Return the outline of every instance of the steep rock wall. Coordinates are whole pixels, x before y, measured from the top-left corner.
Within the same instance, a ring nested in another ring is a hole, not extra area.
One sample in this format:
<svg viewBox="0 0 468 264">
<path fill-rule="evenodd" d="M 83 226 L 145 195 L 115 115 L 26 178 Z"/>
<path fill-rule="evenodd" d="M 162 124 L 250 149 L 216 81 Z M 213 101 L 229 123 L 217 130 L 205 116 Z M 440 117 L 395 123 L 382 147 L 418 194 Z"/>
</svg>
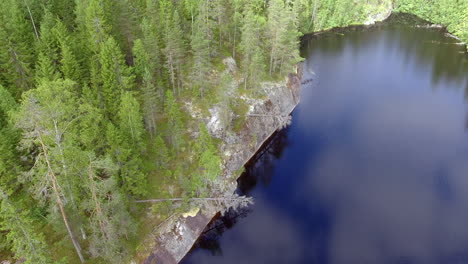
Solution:
<svg viewBox="0 0 468 264">
<path fill-rule="evenodd" d="M 240 170 L 275 132 L 283 127 L 289 116 L 299 102 L 302 73 L 302 66 L 299 66 L 297 74 L 290 74 L 285 81 L 277 83 L 263 83 L 262 87 L 266 95 L 264 99 L 246 99 L 250 106 L 245 123 L 240 131 L 234 135 L 216 135 L 216 131 L 211 132 L 224 141 L 221 147 L 224 154 L 223 175 L 223 180 L 218 192 L 219 196 L 232 195 L 237 187 L 236 179 L 240 174 Z M 169 264 L 178 263 L 190 250 L 205 228 L 220 210 L 225 209 L 216 204 L 211 206 L 204 206 L 192 216 L 186 215 L 177 215 L 169 219 L 158 228 L 158 233 L 154 238 L 156 245 L 144 262 L 145 264 L 160 263 Z"/>
</svg>

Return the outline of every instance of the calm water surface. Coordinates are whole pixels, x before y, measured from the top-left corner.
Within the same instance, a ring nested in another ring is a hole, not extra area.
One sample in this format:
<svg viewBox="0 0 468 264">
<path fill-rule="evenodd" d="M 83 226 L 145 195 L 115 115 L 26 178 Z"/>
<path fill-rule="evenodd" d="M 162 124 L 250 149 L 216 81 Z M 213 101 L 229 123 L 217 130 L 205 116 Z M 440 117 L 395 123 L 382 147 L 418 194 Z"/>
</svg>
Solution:
<svg viewBox="0 0 468 264">
<path fill-rule="evenodd" d="M 305 79 L 314 78 L 313 82 L 303 86 L 301 103 L 293 115 L 293 123 L 288 129 L 277 134 L 263 155 L 249 166 L 247 172 L 240 181 L 240 192 L 255 197 L 256 204 L 241 212 L 233 213 L 213 224 L 182 263 L 218 264 L 232 263 L 398 264 L 468 263 L 468 120 L 467 116 L 468 56 L 462 53 L 463 47 L 452 44 L 457 41 L 436 30 L 405 27 L 380 26 L 369 29 L 355 29 L 340 33 L 323 34 L 304 43 Z"/>
</svg>

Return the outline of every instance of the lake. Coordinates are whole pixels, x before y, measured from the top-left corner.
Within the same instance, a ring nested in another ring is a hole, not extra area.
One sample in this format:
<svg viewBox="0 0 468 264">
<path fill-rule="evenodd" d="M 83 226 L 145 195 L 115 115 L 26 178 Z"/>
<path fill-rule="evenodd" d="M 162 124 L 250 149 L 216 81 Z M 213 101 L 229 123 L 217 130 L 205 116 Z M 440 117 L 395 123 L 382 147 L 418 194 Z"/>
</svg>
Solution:
<svg viewBox="0 0 468 264">
<path fill-rule="evenodd" d="M 416 21 L 403 23 L 396 17 L 385 23 L 368 28 L 356 27 L 305 37 L 302 44 L 302 56 L 306 59 L 304 63 L 304 80 L 314 80 L 303 85 L 300 104 L 293 114 L 293 121 L 290 127 L 276 134 L 266 147 L 248 164 L 246 173 L 239 179 L 239 193 L 254 197 L 256 204 L 238 212 L 231 212 L 213 222 L 182 263 L 189 264 L 259 263 L 378 264 L 433 264 L 468 263 L 468 110 L 467 106 L 468 74 L 468 56 L 458 42 L 439 29 L 415 27 Z"/>
</svg>

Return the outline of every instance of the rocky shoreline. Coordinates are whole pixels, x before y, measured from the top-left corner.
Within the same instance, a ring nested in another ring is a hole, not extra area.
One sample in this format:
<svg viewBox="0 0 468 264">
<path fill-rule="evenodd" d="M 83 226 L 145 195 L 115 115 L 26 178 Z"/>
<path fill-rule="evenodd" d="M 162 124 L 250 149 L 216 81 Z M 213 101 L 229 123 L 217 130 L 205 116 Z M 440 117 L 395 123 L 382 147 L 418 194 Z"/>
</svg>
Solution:
<svg viewBox="0 0 468 264">
<path fill-rule="evenodd" d="M 262 147 L 268 139 L 289 122 L 289 116 L 299 103 L 302 77 L 302 64 L 299 64 L 296 74 L 289 74 L 285 81 L 277 83 L 262 83 L 262 88 L 267 96 L 263 100 L 245 98 L 250 106 L 245 124 L 239 133 L 227 135 L 219 132 L 216 123 L 216 116 L 213 114 L 207 125 L 210 132 L 214 137 L 220 138 L 223 142 L 221 150 L 224 154 L 224 169 L 223 178 L 219 193 L 220 197 L 232 195 L 237 187 L 237 179 L 241 174 L 241 169 Z M 211 206 L 204 206 L 188 213 L 172 216 L 159 226 L 157 235 L 153 237 L 155 245 L 143 263 L 148 264 L 160 263 L 167 264 L 178 264 L 190 250 L 208 225 L 219 212 L 225 209 L 222 205 L 215 204 Z M 365 24 L 369 25 L 384 20 L 390 16 L 393 7 L 389 5 L 383 12 L 376 14 L 370 14 Z"/>
<path fill-rule="evenodd" d="M 266 95 L 262 100 L 252 99 L 245 123 L 241 130 L 234 135 L 217 135 L 209 121 L 208 127 L 211 133 L 223 140 L 221 150 L 224 154 L 224 169 L 220 196 L 232 195 L 238 186 L 236 181 L 240 174 L 242 168 L 257 152 L 263 145 L 275 132 L 283 127 L 288 120 L 289 116 L 299 103 L 302 72 L 302 68 L 300 64 L 296 74 L 289 74 L 286 80 L 278 83 L 261 83 Z M 205 228 L 218 213 L 225 208 L 218 204 L 208 205 L 188 213 L 172 216 L 158 227 L 158 234 L 153 238 L 156 245 L 143 263 L 147 264 L 158 263 L 171 264 L 180 262 L 184 256 L 188 253 Z"/>
</svg>

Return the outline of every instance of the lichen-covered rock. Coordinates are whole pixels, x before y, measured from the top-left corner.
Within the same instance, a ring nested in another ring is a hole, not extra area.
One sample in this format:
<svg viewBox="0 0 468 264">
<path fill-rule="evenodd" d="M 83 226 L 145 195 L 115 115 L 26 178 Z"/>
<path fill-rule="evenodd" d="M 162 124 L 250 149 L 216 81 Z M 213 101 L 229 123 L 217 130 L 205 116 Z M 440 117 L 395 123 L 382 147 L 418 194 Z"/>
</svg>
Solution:
<svg viewBox="0 0 468 264">
<path fill-rule="evenodd" d="M 235 74 L 237 71 L 237 66 L 236 62 L 232 57 L 228 57 L 228 58 L 223 59 L 223 63 L 226 67 L 226 68 L 231 74 Z"/>
</svg>

